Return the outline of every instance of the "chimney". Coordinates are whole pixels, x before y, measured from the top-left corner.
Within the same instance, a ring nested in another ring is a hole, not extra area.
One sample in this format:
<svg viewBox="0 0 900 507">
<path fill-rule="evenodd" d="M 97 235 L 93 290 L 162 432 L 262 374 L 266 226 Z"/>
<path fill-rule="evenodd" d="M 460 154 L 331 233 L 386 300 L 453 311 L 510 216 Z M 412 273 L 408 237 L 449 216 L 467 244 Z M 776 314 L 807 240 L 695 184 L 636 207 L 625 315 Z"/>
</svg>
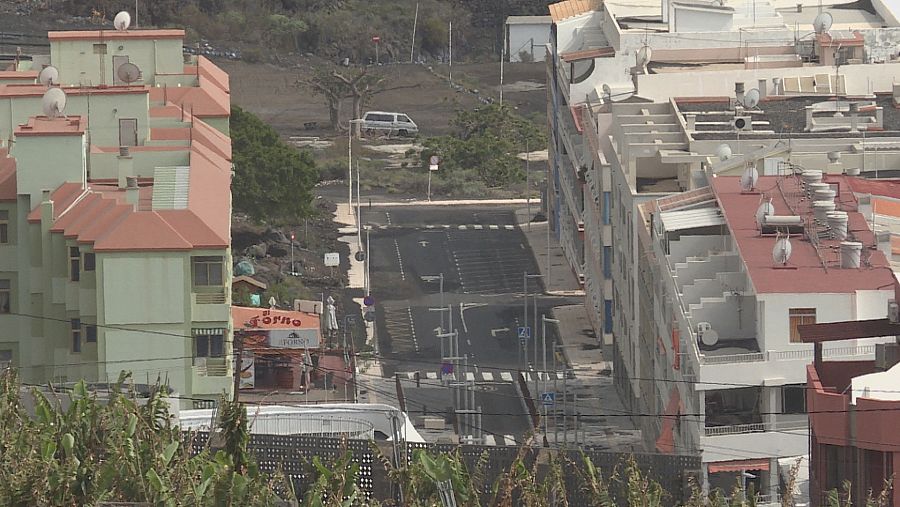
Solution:
<svg viewBox="0 0 900 507">
<path fill-rule="evenodd" d="M 692 132 L 696 131 L 696 113 L 688 113 L 685 115 L 686 123 L 686 129 L 688 132 Z"/>
<path fill-rule="evenodd" d="M 744 82 L 735 82 L 735 97 L 737 105 L 742 105 L 744 98 Z"/>
<path fill-rule="evenodd" d="M 41 228 L 43 232 L 48 232 L 52 224 L 54 217 L 54 203 L 51 199 L 51 190 L 47 189 L 43 189 L 41 192 L 42 197 L 41 200 Z"/>
<path fill-rule="evenodd" d="M 801 3 L 797 3 L 796 6 L 796 12 L 798 13 L 802 13 L 803 9 L 803 4 Z"/>
<path fill-rule="evenodd" d="M 138 208 L 139 194 L 139 189 L 136 177 L 128 176 L 126 179 L 126 202 L 134 206 L 136 212 Z"/>
<path fill-rule="evenodd" d="M 118 158 L 118 185 L 120 189 L 127 188 L 127 178 L 133 176 L 133 160 L 130 154 L 129 146 L 121 146 Z"/>
<path fill-rule="evenodd" d="M 848 216 L 846 212 L 838 211 L 827 213 L 826 218 L 828 225 L 831 229 L 834 239 L 841 241 L 843 241 L 847 238 L 848 224 Z"/>
<path fill-rule="evenodd" d="M 828 163 L 826 171 L 831 174 L 841 173 L 844 172 L 843 165 L 841 161 L 841 155 L 840 151 L 832 151 L 827 153 Z"/>
<path fill-rule="evenodd" d="M 844 241 L 840 243 L 841 261 L 841 268 L 848 269 L 860 268 L 860 257 L 862 248 L 862 244 L 858 242 Z"/>
<path fill-rule="evenodd" d="M 783 92 L 782 88 L 783 84 L 783 79 L 780 77 L 775 77 L 777 78 L 772 78 L 773 88 L 773 94 L 777 96 L 777 95 L 781 95 Z"/>
<path fill-rule="evenodd" d="M 762 100 L 766 98 L 768 94 L 767 91 L 767 79 L 759 79 L 758 82 L 758 89 L 760 96 L 760 100 Z"/>
<path fill-rule="evenodd" d="M 851 102 L 849 106 L 850 118 L 850 132 L 858 132 L 858 122 L 859 104 L 856 102 Z"/>
</svg>

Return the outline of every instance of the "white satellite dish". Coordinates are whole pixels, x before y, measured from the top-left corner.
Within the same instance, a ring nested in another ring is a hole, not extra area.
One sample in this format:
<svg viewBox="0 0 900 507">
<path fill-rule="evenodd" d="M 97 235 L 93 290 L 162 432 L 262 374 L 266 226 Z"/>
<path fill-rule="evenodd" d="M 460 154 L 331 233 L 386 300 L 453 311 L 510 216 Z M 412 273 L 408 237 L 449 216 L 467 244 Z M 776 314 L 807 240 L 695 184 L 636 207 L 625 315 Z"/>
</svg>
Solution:
<svg viewBox="0 0 900 507">
<path fill-rule="evenodd" d="M 650 62 L 652 55 L 652 50 L 649 46 L 645 45 L 638 50 L 636 54 L 636 64 L 638 67 L 642 67 L 646 65 Z"/>
<path fill-rule="evenodd" d="M 732 155 L 732 150 L 728 144 L 720 144 L 716 149 L 716 154 L 720 161 L 724 161 L 729 159 Z"/>
<path fill-rule="evenodd" d="M 754 165 L 748 165 L 741 177 L 741 185 L 742 191 L 749 192 L 755 189 L 759 176 L 758 171 Z"/>
<path fill-rule="evenodd" d="M 711 325 L 707 322 L 700 322 L 697 326 L 697 331 L 700 339 L 703 344 L 707 346 L 714 346 L 718 341 L 719 336 L 717 332 L 712 329 Z"/>
<path fill-rule="evenodd" d="M 815 33 L 820 34 L 828 31 L 831 27 L 833 23 L 833 18 L 831 14 L 827 12 L 820 12 L 816 17 L 813 22 L 813 26 Z"/>
<path fill-rule="evenodd" d="M 773 250 L 773 261 L 779 265 L 786 265 L 792 253 L 792 246 L 788 238 L 789 237 L 782 237 L 777 239 Z"/>
<path fill-rule="evenodd" d="M 49 118 L 55 118 L 62 115 L 66 105 L 66 94 L 61 88 L 51 88 L 43 95 L 42 102 L 42 108 L 45 116 Z"/>
<path fill-rule="evenodd" d="M 122 11 L 117 13 L 115 17 L 113 22 L 114 26 L 117 31 L 124 31 L 128 29 L 131 22 L 131 18 L 130 14 L 126 11 Z"/>
<path fill-rule="evenodd" d="M 763 222 L 765 216 L 769 216 L 774 215 L 775 211 L 774 205 L 772 203 L 771 199 L 769 199 L 760 204 L 757 210 L 756 215 L 756 221 L 758 226 L 761 226 Z"/>
<path fill-rule="evenodd" d="M 747 109 L 751 109 L 757 106 L 759 103 L 761 95 L 758 89 L 754 88 L 745 93 L 742 101 L 742 105 Z"/>
<path fill-rule="evenodd" d="M 139 67 L 133 63 L 127 62 L 118 67 L 116 72 L 119 79 L 126 84 L 130 84 L 141 79 L 141 71 Z"/>
<path fill-rule="evenodd" d="M 604 99 L 608 101 L 612 101 L 612 93 L 611 89 L 607 83 L 602 84 L 602 90 L 604 94 Z"/>
<path fill-rule="evenodd" d="M 52 66 L 47 66 L 42 69 L 39 74 L 38 79 L 41 84 L 45 86 L 59 85 L 59 74 L 58 69 Z"/>
</svg>

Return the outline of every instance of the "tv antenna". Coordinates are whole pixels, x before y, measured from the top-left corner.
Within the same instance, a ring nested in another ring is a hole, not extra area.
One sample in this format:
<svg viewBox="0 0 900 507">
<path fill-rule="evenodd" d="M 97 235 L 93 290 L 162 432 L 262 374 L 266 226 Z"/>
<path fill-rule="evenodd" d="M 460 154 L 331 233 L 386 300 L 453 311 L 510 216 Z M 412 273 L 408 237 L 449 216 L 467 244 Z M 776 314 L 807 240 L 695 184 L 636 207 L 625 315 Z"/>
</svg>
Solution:
<svg viewBox="0 0 900 507">
<path fill-rule="evenodd" d="M 44 86 L 51 86 L 59 84 L 59 74 L 58 69 L 53 66 L 47 66 L 42 69 L 39 74 L 38 79 L 40 83 Z"/>
<path fill-rule="evenodd" d="M 42 108 L 45 116 L 49 118 L 55 118 L 63 115 L 66 104 L 66 94 L 61 88 L 49 88 L 42 97 Z"/>
<path fill-rule="evenodd" d="M 139 67 L 133 63 L 127 62 L 118 67 L 116 72 L 119 79 L 127 85 L 129 85 L 141 79 L 141 71 Z"/>
<path fill-rule="evenodd" d="M 117 31 L 126 31 L 129 27 L 131 22 L 131 18 L 130 14 L 126 11 L 122 11 L 117 13 L 114 19 L 113 24 Z"/>
<path fill-rule="evenodd" d="M 816 17 L 813 22 L 813 27 L 816 34 L 821 34 L 827 32 L 831 27 L 833 23 L 833 17 L 830 13 L 826 12 L 820 12 Z"/>
</svg>

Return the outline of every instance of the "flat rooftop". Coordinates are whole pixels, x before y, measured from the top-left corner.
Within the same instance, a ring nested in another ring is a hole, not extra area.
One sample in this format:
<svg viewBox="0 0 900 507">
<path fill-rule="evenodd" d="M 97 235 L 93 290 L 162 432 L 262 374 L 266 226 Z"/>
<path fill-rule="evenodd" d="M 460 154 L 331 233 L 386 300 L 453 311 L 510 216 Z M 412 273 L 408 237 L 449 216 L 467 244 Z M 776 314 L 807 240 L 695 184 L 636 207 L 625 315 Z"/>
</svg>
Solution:
<svg viewBox="0 0 900 507">
<path fill-rule="evenodd" d="M 857 269 L 840 269 L 840 241 L 821 239 L 817 248 L 804 236 L 791 236 L 792 252 L 786 268 L 775 265 L 773 258 L 774 236 L 760 234 L 756 222 L 756 211 L 764 199 L 771 198 L 777 215 L 800 215 L 805 217 L 811 214 L 809 200 L 800 197 L 802 188 L 798 177 L 763 176 L 758 179 L 757 192 L 742 192 L 740 177 L 719 177 L 711 179 L 711 186 L 756 293 L 851 293 L 861 290 L 894 290 L 894 275 L 884 254 L 876 248 L 877 242 L 864 217 L 858 210 L 858 204 L 846 176 L 828 175 L 822 180 L 838 190 L 836 199 L 837 209 L 848 213 L 848 232 L 863 245 L 861 267 Z"/>
<path fill-rule="evenodd" d="M 849 102 L 872 103 L 883 110 L 883 130 L 868 129 L 864 137 L 900 137 L 900 109 L 895 108 L 890 94 L 880 94 L 873 98 L 849 98 L 841 97 L 839 101 L 834 95 L 810 96 L 775 96 L 761 101 L 758 106 L 750 110 L 745 110 L 743 116 L 751 116 L 753 123 L 753 131 L 740 131 L 740 139 L 756 139 L 777 137 L 806 138 L 863 138 L 863 133 L 845 130 L 806 132 L 806 107 L 818 104 L 824 106 L 836 103 L 842 108 L 846 108 Z M 691 134 L 695 140 L 730 140 L 737 139 L 738 134 L 729 126 L 735 115 L 726 96 L 707 100 L 681 99 L 675 98 L 681 114 L 692 113 L 696 114 L 696 131 Z M 872 117 L 874 113 L 863 108 L 860 113 L 860 117 L 867 116 Z M 864 125 L 860 120 L 860 129 Z"/>
</svg>

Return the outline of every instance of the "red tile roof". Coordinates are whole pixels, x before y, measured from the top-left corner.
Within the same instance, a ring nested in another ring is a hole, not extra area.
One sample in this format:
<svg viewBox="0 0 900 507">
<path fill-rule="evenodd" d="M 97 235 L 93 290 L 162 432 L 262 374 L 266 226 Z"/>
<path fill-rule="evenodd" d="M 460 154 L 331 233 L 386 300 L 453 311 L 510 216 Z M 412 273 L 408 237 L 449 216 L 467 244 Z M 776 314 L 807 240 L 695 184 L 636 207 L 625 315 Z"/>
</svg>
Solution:
<svg viewBox="0 0 900 507">
<path fill-rule="evenodd" d="M 728 226 L 752 283 L 757 293 L 850 293 L 860 290 L 893 290 L 894 276 L 883 253 L 875 249 L 876 241 L 865 219 L 857 210 L 857 203 L 845 176 L 828 176 L 825 181 L 838 185 L 840 190 L 836 199 L 839 209 L 848 213 L 848 229 L 863 245 L 862 257 L 872 266 L 855 269 L 841 269 L 835 265 L 840 255 L 836 241 L 822 241 L 819 252 L 806 240 L 799 238 L 792 241 L 792 256 L 787 264 L 794 269 L 782 269 L 774 266 L 771 254 L 776 238 L 760 236 L 754 217 L 764 195 L 741 193 L 740 177 L 714 177 L 712 186 Z M 793 214 L 777 186 L 779 179 L 785 196 L 798 191 L 799 185 L 797 178 L 759 177 L 758 188 L 771 198 L 777 215 Z M 809 202 L 804 200 L 790 203 L 802 215 L 809 214 Z M 821 265 L 819 254 L 828 262 L 827 272 Z"/>
<path fill-rule="evenodd" d="M 13 80 L 30 81 L 34 82 L 37 78 L 40 72 L 31 70 L 25 71 L 16 71 L 8 70 L 6 71 L 0 70 L 0 80 Z"/>
<path fill-rule="evenodd" d="M 94 245 L 95 251 L 172 250 L 190 250 L 193 246 L 155 211 L 126 213 L 121 223 L 107 234 L 97 239 Z"/>
<path fill-rule="evenodd" d="M 185 35 L 185 31 L 180 29 L 151 29 L 147 30 L 130 30 L 126 31 L 110 30 L 57 31 L 52 31 L 48 32 L 48 38 L 50 41 L 61 40 L 97 40 L 101 39 L 109 40 L 132 39 L 157 39 L 178 38 L 183 39 Z"/>
<path fill-rule="evenodd" d="M 53 219 L 55 220 L 75 202 L 84 192 L 81 183 L 65 183 L 51 193 L 50 200 L 54 202 L 54 214 Z M 27 216 L 28 221 L 34 223 L 39 223 L 41 219 L 41 209 L 38 203 Z"/>
<path fill-rule="evenodd" d="M 37 136 L 59 136 L 84 135 L 86 123 L 81 116 L 74 116 L 55 118 L 50 118 L 43 116 L 29 118 L 27 123 L 16 127 L 14 133 L 16 137 Z"/>
<path fill-rule="evenodd" d="M 151 88 L 148 86 L 112 86 L 76 87 L 62 87 L 66 94 L 70 96 L 74 95 L 121 94 L 147 94 Z M 0 84 L 0 97 L 40 97 L 47 91 L 47 87 L 39 84 Z"/>
</svg>

